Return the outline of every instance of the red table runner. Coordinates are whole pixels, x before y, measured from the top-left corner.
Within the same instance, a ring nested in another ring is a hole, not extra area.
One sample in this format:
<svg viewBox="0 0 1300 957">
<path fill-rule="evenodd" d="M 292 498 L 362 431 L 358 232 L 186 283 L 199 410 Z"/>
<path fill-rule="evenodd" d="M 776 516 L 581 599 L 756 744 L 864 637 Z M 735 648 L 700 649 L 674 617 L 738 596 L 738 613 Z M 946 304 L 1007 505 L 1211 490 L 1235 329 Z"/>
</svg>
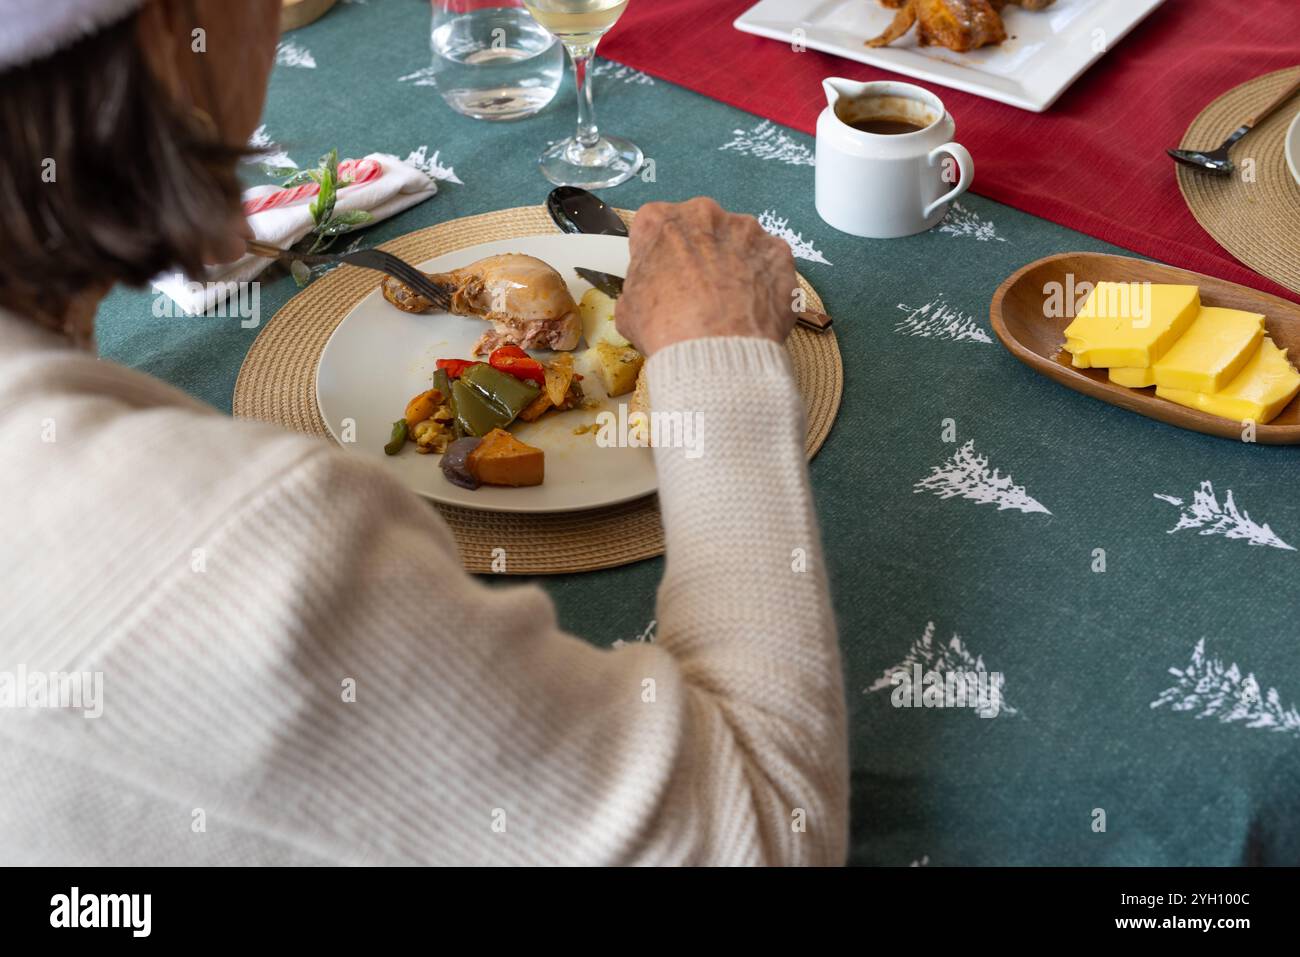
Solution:
<svg viewBox="0 0 1300 957">
<path fill-rule="evenodd" d="M 1169 0 L 1089 70 L 1045 113 L 1036 114 L 926 82 L 944 101 L 957 121 L 957 139 L 973 152 L 977 170 L 974 192 L 1153 258 L 1262 289 L 1295 300 L 1299 297 L 1239 263 L 1200 228 L 1182 200 L 1166 147 L 1177 146 L 1192 119 L 1213 99 L 1250 78 L 1300 63 L 1300 0 Z M 739 32 L 730 25 L 754 0 L 634 0 L 600 49 L 609 58 L 811 135 L 825 102 L 820 80 L 831 75 L 863 80 L 897 78 L 897 74 L 815 51 L 794 52 L 788 44 Z"/>
</svg>

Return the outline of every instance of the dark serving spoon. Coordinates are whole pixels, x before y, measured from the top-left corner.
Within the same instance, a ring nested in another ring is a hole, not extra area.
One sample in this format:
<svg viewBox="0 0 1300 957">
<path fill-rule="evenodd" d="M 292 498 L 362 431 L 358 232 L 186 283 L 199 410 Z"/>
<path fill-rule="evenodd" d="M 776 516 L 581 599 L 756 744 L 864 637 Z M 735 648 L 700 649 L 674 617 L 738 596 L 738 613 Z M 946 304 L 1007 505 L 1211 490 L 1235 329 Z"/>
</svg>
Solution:
<svg viewBox="0 0 1300 957">
<path fill-rule="evenodd" d="M 560 229 L 567 233 L 608 235 L 628 237 L 628 228 L 615 211 L 594 194 L 582 188 L 569 186 L 560 186 L 551 191 L 546 200 L 546 207 L 553 220 Z"/>
<path fill-rule="evenodd" d="M 1206 170 L 1221 175 L 1229 175 L 1235 168 L 1229 154 L 1230 149 L 1260 123 L 1278 109 L 1300 89 L 1300 78 L 1260 112 L 1237 128 L 1217 149 L 1206 151 L 1179 149 L 1170 149 L 1166 152 L 1177 161 L 1194 168 Z"/>
</svg>

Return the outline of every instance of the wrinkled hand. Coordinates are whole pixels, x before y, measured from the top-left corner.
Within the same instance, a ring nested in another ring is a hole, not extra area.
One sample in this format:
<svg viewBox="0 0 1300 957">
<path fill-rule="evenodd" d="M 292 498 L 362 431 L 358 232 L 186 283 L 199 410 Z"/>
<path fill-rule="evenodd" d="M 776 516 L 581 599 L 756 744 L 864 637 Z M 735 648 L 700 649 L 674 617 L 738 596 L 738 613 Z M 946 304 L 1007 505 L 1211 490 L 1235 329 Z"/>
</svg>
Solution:
<svg viewBox="0 0 1300 957">
<path fill-rule="evenodd" d="M 725 212 L 714 200 L 699 197 L 681 204 L 649 203 L 639 210 L 630 230 L 631 263 L 616 313 L 617 329 L 647 356 L 671 344 L 689 339 L 712 336 L 748 336 L 783 342 L 795 323 L 794 295 L 798 284 L 789 245 L 765 232 L 753 217 Z"/>
</svg>

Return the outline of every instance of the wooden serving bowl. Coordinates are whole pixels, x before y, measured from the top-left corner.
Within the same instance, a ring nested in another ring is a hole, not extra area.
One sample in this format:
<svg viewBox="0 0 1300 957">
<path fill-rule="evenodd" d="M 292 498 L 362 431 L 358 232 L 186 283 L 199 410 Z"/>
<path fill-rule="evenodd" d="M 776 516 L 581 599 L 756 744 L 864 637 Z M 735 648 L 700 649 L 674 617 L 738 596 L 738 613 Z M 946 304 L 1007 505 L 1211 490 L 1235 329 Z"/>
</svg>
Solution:
<svg viewBox="0 0 1300 957">
<path fill-rule="evenodd" d="M 1035 370 L 1075 390 L 1148 417 L 1194 431 L 1241 441 L 1244 424 L 1185 407 L 1157 397 L 1154 388 L 1132 389 L 1111 383 L 1105 368 L 1076 369 L 1064 349 L 1064 330 L 1073 318 L 1072 309 L 1062 316 L 1047 315 L 1053 282 L 1065 291 L 1064 301 L 1069 304 L 1069 292 L 1081 283 L 1105 281 L 1196 285 L 1200 288 L 1202 304 L 1265 314 L 1266 332 L 1294 363 L 1300 360 L 1300 305 L 1237 284 L 1187 270 L 1128 257 L 1093 253 L 1066 253 L 1047 257 L 1026 265 L 1004 281 L 994 295 L 990 308 L 991 327 L 1004 346 L 1017 358 Z M 1300 444 L 1300 396 L 1296 397 L 1272 422 L 1256 426 L 1255 440 L 1264 444 Z"/>
</svg>

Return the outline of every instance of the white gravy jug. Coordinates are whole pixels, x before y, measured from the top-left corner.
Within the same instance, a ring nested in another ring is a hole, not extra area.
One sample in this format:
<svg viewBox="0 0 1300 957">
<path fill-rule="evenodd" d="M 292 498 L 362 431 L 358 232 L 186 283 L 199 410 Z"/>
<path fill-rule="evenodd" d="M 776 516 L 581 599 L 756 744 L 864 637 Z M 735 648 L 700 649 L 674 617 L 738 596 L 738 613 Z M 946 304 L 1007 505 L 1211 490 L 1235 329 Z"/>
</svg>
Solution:
<svg viewBox="0 0 1300 957">
<path fill-rule="evenodd" d="M 936 226 L 945 217 L 950 203 L 969 189 L 974 177 L 974 163 L 967 149 L 952 140 L 956 125 L 937 96 L 918 86 L 894 81 L 858 82 L 831 77 L 823 82 L 829 105 L 819 116 L 816 129 L 815 204 L 821 218 L 836 229 L 861 237 L 894 238 L 915 234 Z"/>
</svg>

